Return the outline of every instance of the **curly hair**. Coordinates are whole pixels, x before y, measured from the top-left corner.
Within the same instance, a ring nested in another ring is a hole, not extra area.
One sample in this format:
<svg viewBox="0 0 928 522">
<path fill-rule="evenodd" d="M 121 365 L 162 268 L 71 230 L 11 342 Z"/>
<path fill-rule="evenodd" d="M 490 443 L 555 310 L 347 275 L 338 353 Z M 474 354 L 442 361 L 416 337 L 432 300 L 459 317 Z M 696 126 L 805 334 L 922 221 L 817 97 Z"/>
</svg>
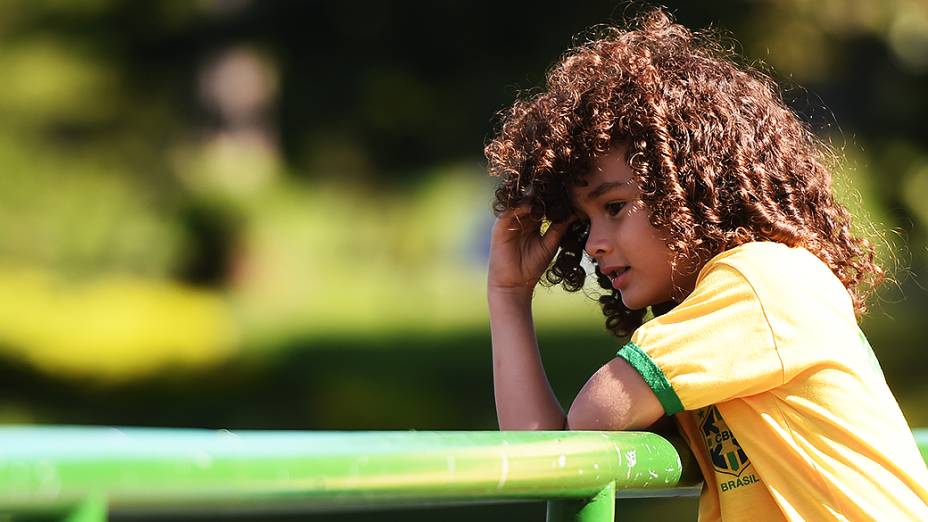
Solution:
<svg viewBox="0 0 928 522">
<path fill-rule="evenodd" d="M 571 188 L 583 185 L 595 159 L 622 144 L 626 146 L 626 158 L 650 213 L 650 224 L 665 234 L 673 266 L 701 266 L 717 254 L 750 241 L 772 241 L 806 248 L 827 264 L 848 290 L 857 314 L 864 314 L 866 296 L 884 277 L 871 242 L 852 233 L 850 214 L 832 194 L 830 167 L 837 157 L 786 104 L 772 78 L 749 66 L 740 65 L 734 52 L 723 47 L 709 33 L 693 32 L 675 22 L 660 8 L 638 17 L 630 30 L 604 26 L 599 37 L 568 51 L 547 74 L 545 89 L 502 112 L 498 133 L 485 147 L 489 174 L 501 177 L 492 206 L 497 214 L 530 200 L 533 216 L 559 223 L 572 215 Z M 588 228 L 579 221 L 570 227 L 542 281 L 575 292 L 582 288 L 587 275 L 581 264 Z M 625 338 L 641 324 L 647 310 L 629 310 L 597 266 L 597 282 L 608 291 L 599 298 L 609 332 Z M 655 316 L 667 310 L 666 305 L 651 306 Z"/>
</svg>

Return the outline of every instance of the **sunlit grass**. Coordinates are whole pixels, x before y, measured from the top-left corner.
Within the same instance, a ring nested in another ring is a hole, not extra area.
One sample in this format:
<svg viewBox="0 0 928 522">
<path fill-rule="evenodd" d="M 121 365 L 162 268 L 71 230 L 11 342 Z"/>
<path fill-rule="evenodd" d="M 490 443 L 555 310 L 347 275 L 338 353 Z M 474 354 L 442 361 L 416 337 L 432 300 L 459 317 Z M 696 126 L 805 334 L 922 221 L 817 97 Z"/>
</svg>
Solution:
<svg viewBox="0 0 928 522">
<path fill-rule="evenodd" d="M 47 271 L 5 266 L 0 268 L 0 350 L 25 360 L 45 371 L 80 376 L 96 376 L 108 379 L 123 379 L 143 375 L 164 366 L 195 366 L 215 363 L 231 355 L 236 345 L 236 328 L 225 304 L 217 295 L 192 289 L 168 281 L 152 281 L 131 277 L 110 276 L 82 283 L 68 282 Z"/>
</svg>

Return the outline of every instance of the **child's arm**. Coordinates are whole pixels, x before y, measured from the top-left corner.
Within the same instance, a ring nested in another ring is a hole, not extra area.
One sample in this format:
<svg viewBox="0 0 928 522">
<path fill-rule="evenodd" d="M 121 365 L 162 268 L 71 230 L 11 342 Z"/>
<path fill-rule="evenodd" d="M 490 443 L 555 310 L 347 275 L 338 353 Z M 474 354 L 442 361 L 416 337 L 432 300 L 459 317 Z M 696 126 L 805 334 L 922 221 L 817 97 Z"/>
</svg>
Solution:
<svg viewBox="0 0 928 522">
<path fill-rule="evenodd" d="M 531 314 L 531 294 L 491 290 L 488 294 L 493 352 L 493 369 L 495 400 L 500 430 L 561 430 L 566 428 L 566 417 L 547 380 L 538 349 Z"/>
<path fill-rule="evenodd" d="M 638 372 L 624 359 L 616 357 L 597 371 L 587 382 L 578 394 L 571 406 L 568 416 L 569 430 L 651 430 L 653 425 L 664 416 L 664 409 L 654 392 Z"/>
<path fill-rule="evenodd" d="M 540 358 L 532 319 L 531 304 L 534 287 L 556 252 L 560 239 L 567 227 L 567 223 L 551 226 L 543 237 L 540 233 L 539 223 L 530 218 L 528 205 L 501 214 L 492 230 L 488 276 L 488 294 L 493 356 L 494 391 L 500 430 L 560 430 L 566 428 L 566 417 L 549 384 Z"/>
<path fill-rule="evenodd" d="M 527 205 L 502 214 L 494 224 L 491 241 L 488 281 L 488 291 L 493 357 L 494 389 L 498 419 L 501 430 L 558 430 L 567 428 L 578 430 L 615 430 L 647 428 L 662 416 L 663 410 L 655 395 L 635 369 L 622 359 L 615 358 L 594 374 L 579 393 L 567 416 L 558 402 L 548 381 L 540 357 L 532 319 L 531 303 L 534 287 L 556 252 L 561 238 L 569 223 L 554 225 L 542 236 L 539 231 L 539 222 L 531 220 Z"/>
</svg>

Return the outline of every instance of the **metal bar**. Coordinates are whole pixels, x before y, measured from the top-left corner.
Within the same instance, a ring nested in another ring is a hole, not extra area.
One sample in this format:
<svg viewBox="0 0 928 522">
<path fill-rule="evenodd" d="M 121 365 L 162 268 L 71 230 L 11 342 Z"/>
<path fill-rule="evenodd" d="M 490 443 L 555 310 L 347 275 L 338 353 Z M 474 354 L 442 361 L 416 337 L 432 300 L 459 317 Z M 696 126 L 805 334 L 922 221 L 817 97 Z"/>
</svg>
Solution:
<svg viewBox="0 0 928 522">
<path fill-rule="evenodd" d="M 928 463 L 928 428 L 913 429 L 913 434 L 914 436 L 922 457 Z"/>
<path fill-rule="evenodd" d="M 112 512 L 261 511 L 313 511 L 399 504 L 472 501 L 484 499 L 582 499 L 594 497 L 614 481 L 616 490 L 635 489 L 661 490 L 698 481 L 695 469 L 685 475 L 679 449 L 662 437 L 651 433 L 559 432 L 340 432 L 228 431 L 74 427 L 0 427 L 0 509 L 23 512 L 64 511 L 93 494 L 105 494 Z"/>
<path fill-rule="evenodd" d="M 549 520 L 600 521 L 615 496 L 662 496 L 691 493 L 700 476 L 690 453 L 680 441 L 640 432 L 352 432 L 227 431 L 81 427 L 0 427 L 0 513 L 55 514 L 68 521 L 105 521 L 108 509 L 116 513 L 265 512 L 297 512 L 427 504 L 549 499 Z M 913 431 L 923 457 L 928 458 L 928 429 Z"/>
<path fill-rule="evenodd" d="M 64 516 L 63 522 L 106 522 L 107 518 L 107 504 L 105 496 L 98 494 L 88 496 Z"/>
<path fill-rule="evenodd" d="M 611 482 L 592 498 L 579 500 L 558 500 L 548 501 L 546 522 L 613 522 L 615 515 L 615 499 L 616 493 L 615 482 Z"/>
</svg>

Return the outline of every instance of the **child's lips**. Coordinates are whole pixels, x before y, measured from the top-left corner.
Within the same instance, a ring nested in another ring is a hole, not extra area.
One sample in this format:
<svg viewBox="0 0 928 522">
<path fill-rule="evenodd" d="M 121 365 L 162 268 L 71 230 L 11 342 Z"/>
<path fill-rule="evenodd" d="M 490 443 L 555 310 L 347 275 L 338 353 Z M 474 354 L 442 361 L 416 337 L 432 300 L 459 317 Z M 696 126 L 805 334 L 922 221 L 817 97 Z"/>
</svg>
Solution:
<svg viewBox="0 0 928 522">
<path fill-rule="evenodd" d="M 610 267 L 606 273 L 607 276 L 610 280 L 613 287 L 618 290 L 626 281 L 628 277 L 628 273 L 631 268 L 629 267 L 624 267 L 618 266 L 616 267 Z"/>
<path fill-rule="evenodd" d="M 626 282 L 628 275 L 629 269 L 625 269 L 612 279 L 612 284 L 613 288 L 617 290 Z"/>
</svg>

